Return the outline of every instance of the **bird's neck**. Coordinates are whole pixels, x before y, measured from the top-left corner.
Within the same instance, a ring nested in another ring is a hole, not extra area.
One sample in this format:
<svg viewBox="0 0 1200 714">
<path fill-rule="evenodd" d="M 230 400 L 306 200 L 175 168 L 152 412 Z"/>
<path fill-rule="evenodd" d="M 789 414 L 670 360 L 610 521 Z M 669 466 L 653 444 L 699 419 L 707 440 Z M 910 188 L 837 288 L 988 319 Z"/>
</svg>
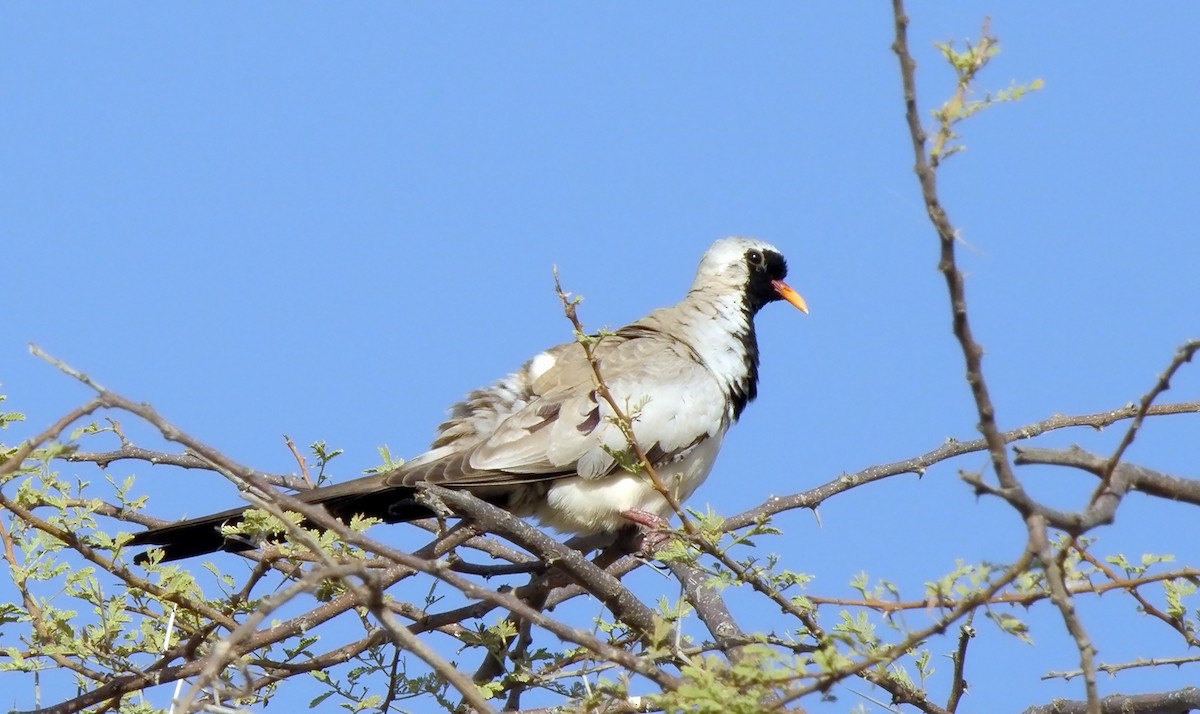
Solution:
<svg viewBox="0 0 1200 714">
<path fill-rule="evenodd" d="M 693 290 L 679 304 L 653 312 L 645 321 L 655 320 L 675 325 L 667 332 L 676 336 L 690 347 L 719 381 L 729 397 L 731 421 L 736 421 L 747 404 L 755 398 L 757 391 L 759 356 L 751 309 L 747 307 L 741 295 L 715 291 Z"/>
</svg>

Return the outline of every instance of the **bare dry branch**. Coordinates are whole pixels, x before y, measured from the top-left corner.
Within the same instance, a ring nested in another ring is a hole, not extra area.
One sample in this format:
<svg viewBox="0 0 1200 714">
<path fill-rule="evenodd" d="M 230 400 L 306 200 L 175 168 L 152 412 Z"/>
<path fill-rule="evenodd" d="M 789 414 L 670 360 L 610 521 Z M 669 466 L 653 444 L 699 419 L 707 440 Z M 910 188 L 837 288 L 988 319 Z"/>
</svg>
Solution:
<svg viewBox="0 0 1200 714">
<path fill-rule="evenodd" d="M 1175 714 L 1200 709 L 1200 687 L 1187 687 L 1176 691 L 1135 695 L 1112 695 L 1099 700 L 1099 713 L 1104 714 Z M 1051 703 L 1026 709 L 1024 714 L 1087 714 L 1094 709 L 1089 701 L 1056 700 Z"/>
<path fill-rule="evenodd" d="M 1138 412 L 1127 429 L 1120 443 L 1108 460 L 1099 485 L 1092 497 L 1093 502 L 1100 499 L 1106 490 L 1115 468 L 1134 439 L 1155 399 L 1170 388 L 1170 381 L 1176 372 L 1186 363 L 1190 362 L 1196 351 L 1200 349 L 1200 340 L 1190 340 L 1178 348 L 1171 362 L 1166 369 L 1159 377 L 1153 388 L 1141 397 Z"/>
<path fill-rule="evenodd" d="M 965 454 L 979 452 L 988 448 L 987 441 L 982 438 L 968 441 L 950 439 L 943 445 L 918 456 L 884 465 L 873 466 L 851 474 L 843 474 L 815 488 L 785 496 L 772 497 L 761 505 L 726 519 L 724 529 L 735 530 L 753 525 L 781 512 L 802 508 L 813 508 L 834 495 L 889 477 L 911 473 L 921 475 L 931 466 Z M 1098 430 L 1113 424 L 1136 416 L 1138 409 L 1134 404 L 1122 408 L 1091 414 L 1072 416 L 1056 415 L 1043 420 L 1001 433 L 1003 440 L 1008 443 L 1030 439 L 1055 430 L 1079 427 L 1090 427 Z M 1151 406 L 1147 412 L 1148 417 L 1190 413 L 1200 413 L 1200 402 L 1185 402 L 1174 404 Z M 1019 455 L 1016 463 L 1022 463 Z"/>
</svg>

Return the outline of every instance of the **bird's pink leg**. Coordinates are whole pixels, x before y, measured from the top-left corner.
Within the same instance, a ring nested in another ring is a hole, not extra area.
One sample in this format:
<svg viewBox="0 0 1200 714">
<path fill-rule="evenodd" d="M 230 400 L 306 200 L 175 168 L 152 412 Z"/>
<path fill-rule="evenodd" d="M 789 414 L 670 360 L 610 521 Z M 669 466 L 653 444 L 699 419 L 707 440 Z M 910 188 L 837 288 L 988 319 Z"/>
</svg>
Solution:
<svg viewBox="0 0 1200 714">
<path fill-rule="evenodd" d="M 629 521 L 651 529 L 661 529 L 667 527 L 669 523 L 667 519 L 657 514 L 638 508 L 633 508 L 620 512 L 622 517 Z"/>
<path fill-rule="evenodd" d="M 643 527 L 642 552 L 647 555 L 651 554 L 671 538 L 671 533 L 663 532 L 669 525 L 669 520 L 657 514 L 637 508 L 632 508 L 621 512 L 621 516 L 627 520 Z"/>
</svg>

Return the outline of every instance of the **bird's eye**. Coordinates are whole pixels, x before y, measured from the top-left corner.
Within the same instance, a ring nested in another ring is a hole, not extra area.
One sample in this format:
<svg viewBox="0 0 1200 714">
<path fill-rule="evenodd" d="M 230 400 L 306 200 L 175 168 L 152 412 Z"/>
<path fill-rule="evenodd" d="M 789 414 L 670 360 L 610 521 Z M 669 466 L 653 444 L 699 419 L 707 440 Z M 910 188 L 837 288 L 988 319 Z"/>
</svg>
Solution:
<svg viewBox="0 0 1200 714">
<path fill-rule="evenodd" d="M 750 250 L 747 254 L 747 258 L 751 265 L 758 266 L 762 266 L 764 261 L 763 254 L 757 250 Z"/>
</svg>

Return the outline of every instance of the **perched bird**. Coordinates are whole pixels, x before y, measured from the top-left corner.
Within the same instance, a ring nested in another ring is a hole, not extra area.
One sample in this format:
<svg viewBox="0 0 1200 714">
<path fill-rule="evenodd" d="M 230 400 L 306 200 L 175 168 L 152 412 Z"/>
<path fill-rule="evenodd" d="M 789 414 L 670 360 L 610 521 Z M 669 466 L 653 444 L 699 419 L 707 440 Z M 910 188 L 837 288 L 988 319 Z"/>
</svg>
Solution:
<svg viewBox="0 0 1200 714">
<path fill-rule="evenodd" d="M 581 345 L 573 341 L 542 352 L 494 385 L 473 392 L 451 409 L 429 450 L 395 470 L 305 492 L 297 497 L 304 502 L 324 505 L 330 513 L 345 520 L 357 513 L 395 523 L 432 515 L 415 497 L 415 486 L 424 482 L 468 491 L 521 517 L 532 516 L 545 525 L 566 533 L 589 534 L 617 531 L 633 522 L 647 524 L 672 514 L 670 506 L 645 475 L 624 470 L 614 455 L 629 451 L 629 441 L 613 418 L 611 406 L 598 395 L 594 372 Z M 717 240 L 703 256 L 691 288 L 684 299 L 594 342 L 594 355 L 601 374 L 617 404 L 633 412 L 632 434 L 664 483 L 680 501 L 689 497 L 709 474 L 726 431 L 756 395 L 759 357 L 753 318 L 765 304 L 782 299 L 807 313 L 805 301 L 783 281 L 787 272 L 785 258 L 770 244 L 744 237 Z M 222 536 L 220 526 L 239 522 L 244 509 L 239 508 L 137 533 L 131 544 L 161 546 L 166 561 L 223 550 L 235 552 L 257 547 L 249 539 Z"/>
</svg>

